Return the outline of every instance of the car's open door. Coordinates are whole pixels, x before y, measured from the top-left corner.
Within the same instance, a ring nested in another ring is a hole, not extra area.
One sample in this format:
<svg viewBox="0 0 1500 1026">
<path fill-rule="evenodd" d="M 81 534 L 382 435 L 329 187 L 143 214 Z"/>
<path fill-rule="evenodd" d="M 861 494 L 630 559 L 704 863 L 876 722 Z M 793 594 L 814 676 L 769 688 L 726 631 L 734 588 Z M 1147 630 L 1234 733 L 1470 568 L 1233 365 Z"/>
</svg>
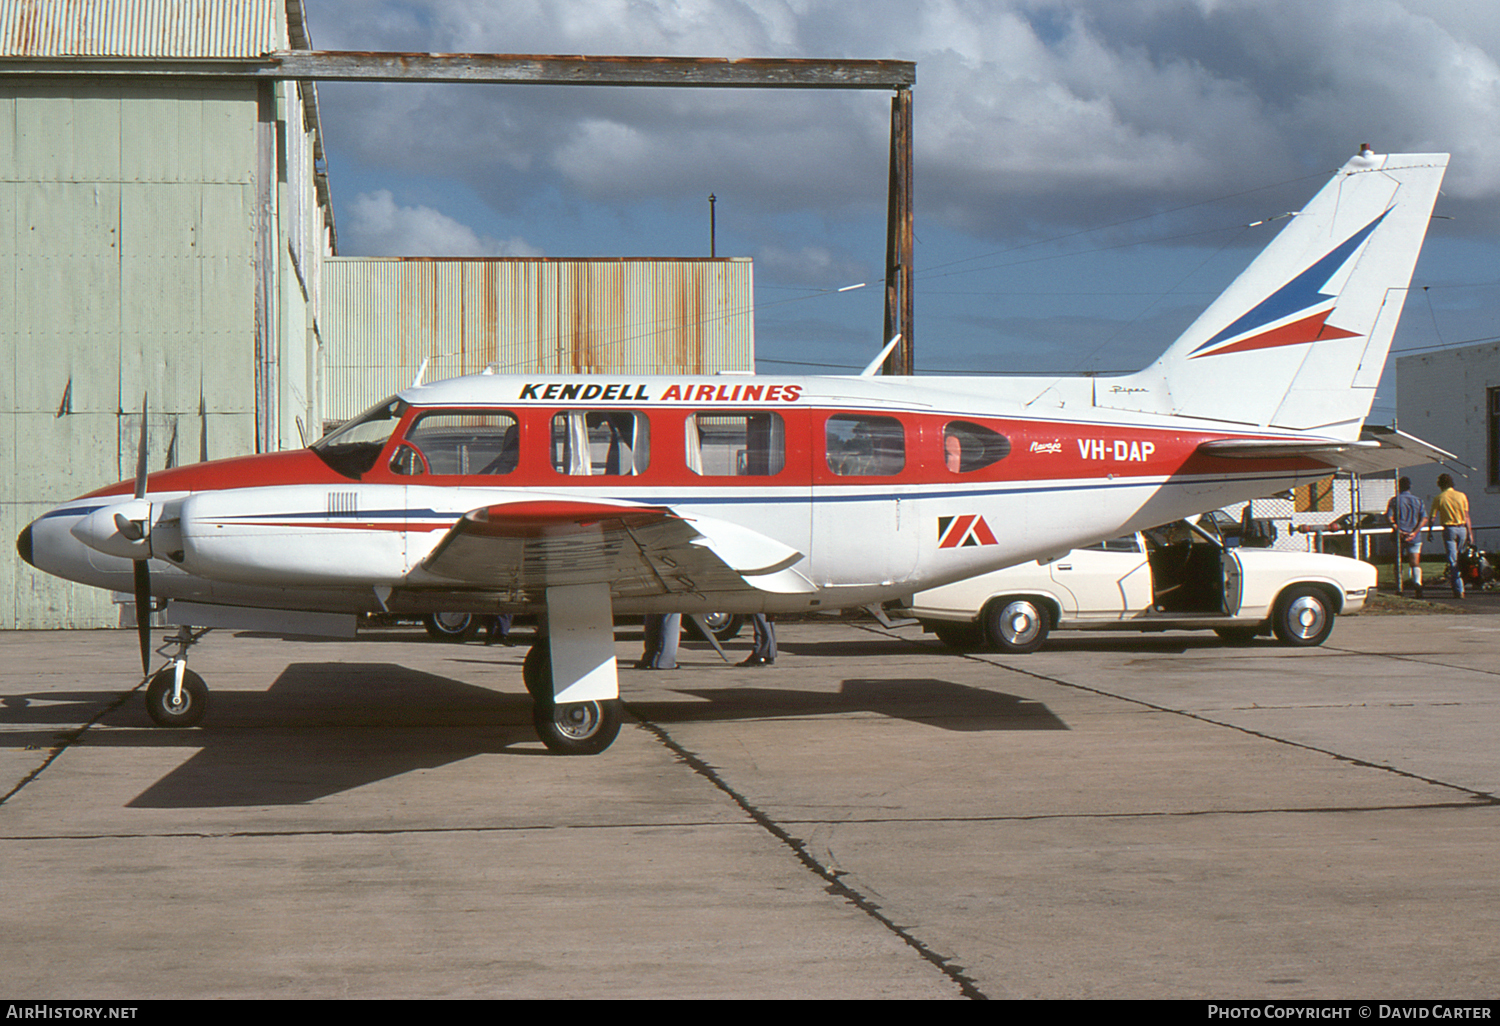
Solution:
<svg viewBox="0 0 1500 1026">
<path fill-rule="evenodd" d="M 1220 547 L 1223 584 L 1223 613 L 1232 616 L 1238 614 L 1243 598 L 1243 566 L 1237 550 L 1226 547 Z"/>
</svg>

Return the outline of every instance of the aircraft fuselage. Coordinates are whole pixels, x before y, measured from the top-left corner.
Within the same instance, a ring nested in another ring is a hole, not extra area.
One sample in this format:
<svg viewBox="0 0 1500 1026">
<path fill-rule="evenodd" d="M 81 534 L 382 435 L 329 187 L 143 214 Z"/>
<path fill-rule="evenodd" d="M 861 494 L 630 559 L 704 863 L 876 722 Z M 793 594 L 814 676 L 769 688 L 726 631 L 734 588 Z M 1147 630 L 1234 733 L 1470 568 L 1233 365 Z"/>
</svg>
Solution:
<svg viewBox="0 0 1500 1026">
<path fill-rule="evenodd" d="M 982 379 L 563 377 L 480 375 L 408 389 L 344 445 L 334 435 L 308 450 L 244 457 L 153 472 L 149 478 L 151 568 L 159 597 L 205 603 L 340 611 L 536 610 L 544 601 L 534 588 L 458 584 L 423 567 L 446 533 L 469 511 L 522 500 L 640 504 L 739 525 L 802 553 L 794 568 L 814 588 L 791 592 L 751 590 L 615 597 L 616 611 L 792 611 L 868 604 L 1283 488 L 1328 472 L 1308 460 L 1251 461 L 1214 458 L 1196 452 L 1204 440 L 1258 437 L 1170 419 L 1098 409 L 1039 380 L 1033 387 L 1053 409 L 999 415 Z M 115 537 L 110 508 L 132 496 L 133 482 L 122 482 L 59 506 L 28 528 L 29 559 L 43 570 L 84 583 L 128 592 L 139 544 Z"/>
</svg>

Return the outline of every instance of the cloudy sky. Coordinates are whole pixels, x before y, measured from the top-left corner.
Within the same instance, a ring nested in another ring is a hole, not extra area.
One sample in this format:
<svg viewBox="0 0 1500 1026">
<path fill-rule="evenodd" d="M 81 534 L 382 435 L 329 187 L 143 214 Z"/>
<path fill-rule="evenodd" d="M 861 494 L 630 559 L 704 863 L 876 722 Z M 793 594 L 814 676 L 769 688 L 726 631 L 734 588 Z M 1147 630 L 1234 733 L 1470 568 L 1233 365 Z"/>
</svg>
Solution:
<svg viewBox="0 0 1500 1026">
<path fill-rule="evenodd" d="M 307 0 L 314 47 L 332 50 L 904 59 L 915 62 L 916 351 L 919 373 L 1130 370 L 1152 360 L 1276 231 L 1248 224 L 1298 207 L 1364 142 L 1383 152 L 1452 152 L 1453 159 L 1435 220 L 1395 346 L 1404 351 L 1500 336 L 1500 5 L 1488 0 L 407 0 Z M 320 95 L 342 254 L 684 256 L 708 254 L 708 194 L 717 195 L 718 253 L 755 258 L 758 365 L 763 374 L 859 368 L 879 350 L 890 93 L 856 92 L 324 83 Z M 1374 418 L 1390 420 L 1390 390 L 1384 390 Z"/>
</svg>

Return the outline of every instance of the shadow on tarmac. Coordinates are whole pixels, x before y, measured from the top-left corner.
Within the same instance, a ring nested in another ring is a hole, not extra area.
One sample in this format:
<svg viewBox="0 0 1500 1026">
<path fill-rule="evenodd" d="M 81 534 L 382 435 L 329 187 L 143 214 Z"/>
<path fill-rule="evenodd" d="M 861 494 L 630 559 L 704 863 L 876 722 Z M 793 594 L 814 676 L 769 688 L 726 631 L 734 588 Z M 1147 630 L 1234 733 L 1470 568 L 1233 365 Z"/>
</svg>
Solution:
<svg viewBox="0 0 1500 1026">
<path fill-rule="evenodd" d="M 54 692 L 0 697 L 0 720 L 12 745 L 46 749 L 69 741 L 93 748 L 197 748 L 196 754 L 129 803 L 130 808 L 169 808 L 299 804 L 415 770 L 438 767 L 480 754 L 542 754 L 531 721 L 531 701 L 525 694 L 506 694 L 390 663 L 292 663 L 265 692 L 210 691 L 205 726 L 179 731 L 154 726 L 137 695 L 98 691 Z M 79 741 L 79 726 L 90 721 L 103 708 L 108 709 Z M 27 725 L 60 728 L 30 732 L 12 728 Z"/>
<path fill-rule="evenodd" d="M 867 713 L 919 723 L 951 731 L 1066 730 L 1067 726 L 1042 703 L 995 691 L 932 678 L 843 680 L 839 692 L 790 690 L 781 688 L 737 687 L 706 689 L 675 689 L 678 693 L 694 696 L 702 701 L 680 702 L 654 700 L 626 701 L 634 715 L 660 724 L 782 718 Z"/>
<path fill-rule="evenodd" d="M 10 745 L 44 749 L 70 742 L 92 748 L 197 748 L 190 758 L 126 804 L 134 808 L 203 808 L 300 804 L 417 770 L 432 769 L 483 754 L 546 756 L 531 725 L 531 699 L 523 693 L 503 693 L 390 663 L 300 663 L 288 665 L 266 692 L 211 691 L 205 725 L 185 731 L 154 727 L 136 694 L 101 691 L 50 692 L 0 697 L 0 721 Z M 868 714 L 902 719 L 951 731 L 1064 730 L 1069 728 L 1040 702 L 933 678 L 843 680 L 838 691 L 804 691 L 754 686 L 679 690 L 683 700 L 630 700 L 626 682 L 626 708 L 632 716 L 661 724 Z M 93 729 L 80 730 L 98 715 Z"/>
</svg>

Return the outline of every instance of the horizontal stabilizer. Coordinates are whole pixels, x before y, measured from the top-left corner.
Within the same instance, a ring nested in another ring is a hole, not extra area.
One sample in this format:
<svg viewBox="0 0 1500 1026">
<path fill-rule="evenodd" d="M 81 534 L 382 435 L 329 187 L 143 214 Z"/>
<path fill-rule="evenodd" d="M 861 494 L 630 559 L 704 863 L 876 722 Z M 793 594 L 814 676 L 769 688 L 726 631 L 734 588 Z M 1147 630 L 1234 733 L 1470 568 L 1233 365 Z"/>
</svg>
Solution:
<svg viewBox="0 0 1500 1026">
<path fill-rule="evenodd" d="M 1382 428 L 1366 428 L 1365 437 L 1358 441 L 1345 442 L 1326 440 L 1285 439 L 1277 440 L 1222 440 L 1206 442 L 1197 451 L 1206 455 L 1235 459 L 1279 459 L 1302 458 L 1321 462 L 1336 470 L 1363 474 L 1376 473 L 1431 463 L 1449 463 L 1457 460 L 1453 454 L 1400 431 Z"/>
</svg>

